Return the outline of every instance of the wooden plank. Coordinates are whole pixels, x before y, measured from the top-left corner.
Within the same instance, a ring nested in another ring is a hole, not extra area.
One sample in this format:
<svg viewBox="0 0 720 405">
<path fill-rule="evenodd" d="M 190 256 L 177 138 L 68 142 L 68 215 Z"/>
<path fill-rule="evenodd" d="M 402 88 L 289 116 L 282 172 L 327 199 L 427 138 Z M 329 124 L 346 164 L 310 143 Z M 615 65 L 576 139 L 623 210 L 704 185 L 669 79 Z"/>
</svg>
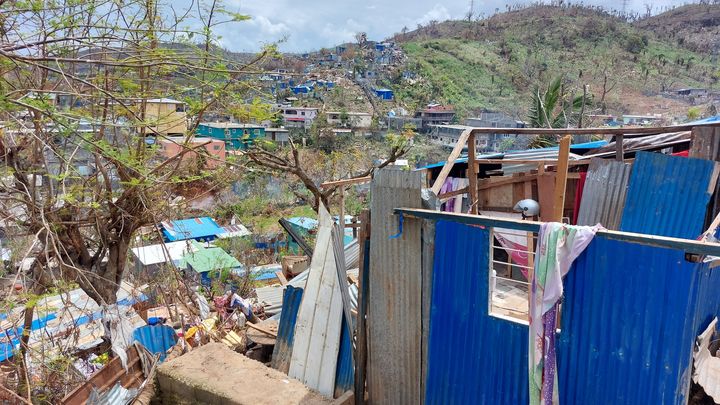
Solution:
<svg viewBox="0 0 720 405">
<path fill-rule="evenodd" d="M 554 210 L 553 205 L 554 203 L 553 198 L 554 194 L 556 173 L 552 172 L 546 172 L 537 177 L 538 195 L 538 202 L 540 206 L 540 220 L 545 221 L 551 221 Z"/>
<path fill-rule="evenodd" d="M 331 241 L 331 231 L 333 220 L 325 207 L 321 205 L 319 211 L 319 227 L 309 275 L 298 312 L 290 367 L 288 375 L 301 381 L 311 388 L 331 398 L 334 391 L 335 375 L 341 330 L 342 306 Z"/>
<path fill-rule="evenodd" d="M 251 328 L 268 335 L 277 338 L 277 332 L 274 332 L 257 325 L 247 321 L 246 325 Z"/>
<path fill-rule="evenodd" d="M 648 135 L 688 131 L 698 127 L 720 127 L 720 122 L 697 125 L 689 124 L 681 125 L 654 127 L 639 127 L 601 128 L 505 128 L 483 127 L 476 127 L 472 128 L 473 134 L 509 134 L 535 136 L 536 135 L 641 135 Z"/>
<path fill-rule="evenodd" d="M 566 186 L 567 186 L 568 164 L 571 136 L 566 136 L 560 140 L 559 148 L 560 146 L 558 164 L 553 202 L 553 212 L 552 221 L 558 222 L 562 222 L 564 209 Z"/>
<path fill-rule="evenodd" d="M 370 175 L 365 177 L 355 178 L 339 180 L 335 181 L 325 182 L 320 185 L 321 188 L 328 188 L 338 186 L 344 186 L 358 184 L 362 184 L 370 182 L 373 179 Z"/>
<path fill-rule="evenodd" d="M 438 196 L 438 199 L 442 201 L 447 200 L 456 196 L 466 194 L 469 192 L 470 188 L 469 186 L 460 189 L 445 193 Z"/>
<path fill-rule="evenodd" d="M 276 276 L 280 282 L 281 285 L 284 286 L 288 284 L 288 281 L 284 274 L 282 270 L 279 270 L 275 271 Z"/>
<path fill-rule="evenodd" d="M 462 132 L 455 146 L 435 181 L 431 189 L 435 195 L 438 195 L 456 160 L 459 156 L 466 145 L 468 139 L 472 133 L 473 129 L 469 128 Z"/>
<path fill-rule="evenodd" d="M 468 172 L 470 196 L 470 213 L 477 215 L 479 203 L 478 198 L 478 190 L 477 186 L 478 178 L 478 167 L 476 162 L 475 135 L 471 133 L 468 139 Z"/>
<path fill-rule="evenodd" d="M 413 218 L 435 220 L 446 220 L 471 225 L 476 225 L 490 227 L 499 227 L 531 232 L 539 232 L 542 222 L 525 220 L 519 220 L 486 216 L 476 216 L 465 214 L 453 213 L 422 209 L 402 207 L 394 210 L 395 214 L 401 214 L 406 218 Z M 608 239 L 633 243 L 650 246 L 673 249 L 701 255 L 707 255 L 720 256 L 720 243 L 706 243 L 696 240 L 676 238 L 628 232 L 609 230 L 600 230 L 595 234 Z"/>
<path fill-rule="evenodd" d="M 489 179 L 484 179 L 480 181 L 478 186 L 478 190 L 484 190 L 504 185 L 519 183 L 527 182 L 538 179 L 536 174 L 530 174 L 532 175 L 518 176 L 514 176 L 510 177 L 504 176 L 500 179 L 496 180 L 491 178 Z"/>
<path fill-rule="evenodd" d="M 548 160 L 518 159 L 476 159 L 476 162 L 480 164 L 500 164 L 505 165 L 528 164 L 534 164 L 541 165 L 554 166 L 558 164 L 558 160 L 554 159 Z M 568 163 L 572 166 L 575 165 L 581 166 L 583 165 L 587 165 L 590 163 L 590 159 L 583 159 L 581 160 L 572 160 Z"/>
<path fill-rule="evenodd" d="M 616 135 L 615 139 L 616 145 L 616 160 L 621 161 L 623 161 L 624 157 L 624 135 L 622 134 L 618 134 L 620 135 Z"/>
<path fill-rule="evenodd" d="M 364 405 L 366 376 L 367 352 L 367 335 L 366 324 L 367 302 L 368 270 L 369 261 L 365 259 L 369 246 L 369 238 L 370 210 L 363 210 L 360 215 L 360 226 L 358 237 L 359 250 L 358 299 L 358 311 L 356 329 L 357 342 L 356 345 L 356 357 L 354 381 L 355 405 Z"/>
<path fill-rule="evenodd" d="M 371 240 L 368 309 L 368 390 L 371 402 L 381 404 L 421 404 L 422 300 L 422 284 L 421 221 L 405 221 L 401 232 L 398 236 L 398 220 L 392 214 L 394 208 L 400 206 L 421 207 L 422 173 L 389 169 L 378 171 L 372 183 L 371 220 Z"/>
</svg>

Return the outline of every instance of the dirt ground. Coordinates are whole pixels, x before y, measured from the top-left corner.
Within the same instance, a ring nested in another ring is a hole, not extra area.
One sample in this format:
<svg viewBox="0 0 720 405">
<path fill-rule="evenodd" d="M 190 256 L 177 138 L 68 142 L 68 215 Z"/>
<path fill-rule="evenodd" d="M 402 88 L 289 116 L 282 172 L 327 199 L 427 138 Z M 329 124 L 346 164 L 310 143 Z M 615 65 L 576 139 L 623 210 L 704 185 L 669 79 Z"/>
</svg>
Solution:
<svg viewBox="0 0 720 405">
<path fill-rule="evenodd" d="M 209 403 L 259 404 L 331 404 L 331 400 L 311 391 L 301 383 L 274 369 L 234 352 L 221 343 L 211 343 L 161 365 L 158 370 L 160 390 L 163 403 L 194 403 L 198 404 Z"/>
</svg>

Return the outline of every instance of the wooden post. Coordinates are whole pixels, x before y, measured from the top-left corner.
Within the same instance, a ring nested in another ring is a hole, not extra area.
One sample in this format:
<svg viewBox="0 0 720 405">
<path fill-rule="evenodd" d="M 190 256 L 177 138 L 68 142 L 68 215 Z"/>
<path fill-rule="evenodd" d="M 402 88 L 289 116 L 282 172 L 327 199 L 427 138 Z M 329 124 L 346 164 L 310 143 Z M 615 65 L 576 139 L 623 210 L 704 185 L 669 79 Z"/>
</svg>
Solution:
<svg viewBox="0 0 720 405">
<path fill-rule="evenodd" d="M 339 213 L 339 219 L 338 223 L 340 224 L 343 231 L 343 236 L 344 234 L 345 220 L 345 186 L 340 186 L 340 192 Z"/>
<path fill-rule="evenodd" d="M 567 135 L 560 140 L 556 179 L 555 186 L 555 194 L 553 198 L 553 213 L 551 221 L 562 222 L 563 215 L 569 162 L 569 154 L 571 139 L 571 135 Z"/>
<path fill-rule="evenodd" d="M 624 159 L 624 146 L 623 148 L 624 135 L 620 134 L 615 136 L 616 144 L 616 160 L 621 161 L 625 160 Z"/>
<path fill-rule="evenodd" d="M 478 195 L 477 181 L 478 167 L 476 162 L 475 135 L 471 133 L 468 138 L 468 174 L 469 181 L 470 213 L 477 215 L 478 213 L 478 204 L 479 206 Z"/>
<path fill-rule="evenodd" d="M 699 126 L 693 128 L 691 132 L 691 145 L 689 155 L 691 157 L 710 160 L 720 162 L 720 127 Z M 720 212 L 720 184 L 716 184 L 712 190 L 713 194 L 708 205 L 705 222 L 706 226 L 709 227 L 713 220 Z"/>
<path fill-rule="evenodd" d="M 354 382 L 355 405 L 364 405 L 365 390 L 367 353 L 367 342 L 366 319 L 368 283 L 368 269 L 369 265 L 366 253 L 368 249 L 370 230 L 370 210 L 363 210 L 360 215 L 360 226 L 358 234 L 359 255 L 358 300 L 358 312 L 355 332 L 357 337 Z"/>
</svg>

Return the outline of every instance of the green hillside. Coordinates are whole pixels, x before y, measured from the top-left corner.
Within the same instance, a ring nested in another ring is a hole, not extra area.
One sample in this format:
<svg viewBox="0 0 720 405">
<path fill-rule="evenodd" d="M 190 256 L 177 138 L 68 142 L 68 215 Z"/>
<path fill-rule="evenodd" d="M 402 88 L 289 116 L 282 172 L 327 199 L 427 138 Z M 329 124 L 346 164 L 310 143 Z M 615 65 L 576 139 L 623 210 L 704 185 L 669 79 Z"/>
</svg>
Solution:
<svg viewBox="0 0 720 405">
<path fill-rule="evenodd" d="M 656 95 L 667 90 L 685 87 L 702 87 L 717 86 L 719 65 L 709 54 L 693 51 L 663 36 L 605 13 L 581 7 L 538 6 L 500 14 L 478 22 L 455 21 L 433 24 L 395 38 L 402 46 L 408 57 L 406 68 L 420 75 L 416 80 L 406 80 L 397 75 L 389 84 L 395 87 L 399 100 L 410 106 L 435 101 L 454 104 L 464 117 L 483 108 L 503 110 L 518 116 L 524 116 L 534 85 L 548 82 L 559 75 L 564 76 L 569 94 L 579 95 L 586 84 L 594 97 L 594 111 L 646 113 L 648 109 L 687 108 L 680 105 L 657 107 Z"/>
</svg>

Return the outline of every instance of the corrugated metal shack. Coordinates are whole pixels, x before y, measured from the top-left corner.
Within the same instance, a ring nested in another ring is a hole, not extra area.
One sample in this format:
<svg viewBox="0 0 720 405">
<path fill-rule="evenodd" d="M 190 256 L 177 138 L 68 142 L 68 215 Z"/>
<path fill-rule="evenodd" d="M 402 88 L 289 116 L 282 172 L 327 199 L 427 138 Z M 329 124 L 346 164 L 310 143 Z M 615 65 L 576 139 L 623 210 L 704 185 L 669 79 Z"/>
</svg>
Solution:
<svg viewBox="0 0 720 405">
<path fill-rule="evenodd" d="M 694 340 L 720 312 L 720 274 L 710 263 L 698 262 L 692 257 L 720 254 L 720 244 L 695 241 L 705 228 L 707 204 L 714 200 L 719 165 L 709 160 L 669 156 L 680 142 L 674 136 L 670 147 L 648 141 L 632 143 L 666 154 L 631 149 L 601 156 L 626 158 L 626 162 L 597 161 L 590 166 L 593 156 L 577 156 L 570 166 L 570 181 L 564 188 L 563 216 L 572 223 L 580 218 L 587 224 L 595 218 L 612 221 L 611 230 L 600 231 L 572 267 L 564 281 L 565 289 L 557 335 L 557 352 L 560 402 L 569 404 L 644 403 L 688 403 Z M 557 195 L 556 190 L 538 190 L 540 176 L 551 172 L 556 185 L 562 155 L 536 163 L 546 169 L 518 175 L 515 169 L 532 161 L 508 162 L 514 171 L 503 176 L 504 161 L 476 158 L 477 195 L 469 196 L 472 186 L 438 193 L 442 202 L 464 194 L 470 201 L 458 209 L 418 209 L 419 199 L 395 210 L 395 217 L 373 210 L 384 221 L 395 221 L 388 232 L 392 239 L 379 238 L 371 245 L 369 330 L 380 327 L 392 330 L 397 321 L 384 313 L 394 307 L 406 309 L 402 319 L 421 319 L 419 326 L 407 332 L 420 342 L 405 349 L 389 338 L 371 340 L 369 349 L 367 395 L 371 403 L 455 403 L 528 404 L 528 321 L 518 314 L 495 311 L 495 297 L 512 295 L 514 291 L 501 289 L 494 262 L 507 250 L 503 265 L 518 267 L 507 245 L 499 246 L 495 232 L 537 233 L 540 223 L 509 214 L 516 199 Z M 415 297 L 381 273 L 386 272 L 420 271 L 406 256 L 427 257 L 426 248 L 433 249 L 431 272 L 420 277 L 421 294 L 429 294 L 429 307 L 406 305 L 415 302 Z M 446 182 L 445 175 L 458 172 L 452 154 L 442 169 L 427 176 L 428 186 Z M 491 181 L 509 189 L 502 204 L 484 206 Z M 435 223 L 434 232 L 424 232 L 421 237 L 435 242 L 418 244 L 408 230 L 415 226 L 430 230 L 429 223 Z M 393 243 L 393 251 L 403 252 L 401 257 L 376 257 L 371 251 Z M 473 209 L 473 200 L 483 210 L 505 213 L 504 217 L 464 214 Z M 675 133 L 674 128 L 642 129 L 657 139 L 662 131 Z M 373 370 L 384 370 L 382 383 L 373 380 Z M 392 366 L 398 362 L 420 364 L 410 369 Z M 382 360 L 372 354 L 380 344 L 393 349 L 382 348 Z M 464 160 L 467 175 L 472 175 L 471 157 Z M 378 317 L 373 304 L 388 308 Z M 414 180 L 407 174 L 398 191 Z M 389 203 L 397 195 L 387 191 L 387 201 L 377 205 Z M 622 134 L 617 132 L 613 144 L 622 144 Z M 418 384 L 402 384 L 419 376 Z M 482 177 L 497 169 L 499 176 Z M 377 282 L 390 283 L 377 291 Z M 687 134 L 685 146 L 693 138 Z M 690 156 L 701 157 L 691 149 Z M 421 388 L 420 399 L 414 395 Z"/>
<path fill-rule="evenodd" d="M 529 404 L 529 292 L 537 235 L 543 221 L 605 225 L 573 264 L 563 281 L 564 289 L 556 331 L 557 372 L 560 404 L 649 403 L 683 404 L 689 401 L 695 339 L 720 312 L 720 271 L 714 269 L 720 256 L 720 244 L 705 238 L 718 228 L 717 216 L 719 153 L 698 140 L 699 135 L 720 137 L 720 126 L 656 128 L 579 129 L 573 130 L 466 128 L 446 162 L 421 172 L 386 168 L 374 174 L 371 210 L 365 214 L 358 232 L 358 284 L 353 290 L 352 321 L 343 323 L 335 379 L 336 397 L 353 387 L 355 403 L 400 404 L 446 403 Z M 471 149 L 465 158 L 460 156 L 466 143 L 473 144 L 473 136 L 488 131 L 521 135 L 604 135 L 606 141 L 597 149 L 570 147 L 566 136 L 558 149 L 478 158 Z M 300 290 L 290 287 L 285 293 L 273 366 L 282 370 L 293 347 L 294 318 L 300 304 Z M 513 212 L 516 201 L 536 198 L 540 212 Z"/>
</svg>

